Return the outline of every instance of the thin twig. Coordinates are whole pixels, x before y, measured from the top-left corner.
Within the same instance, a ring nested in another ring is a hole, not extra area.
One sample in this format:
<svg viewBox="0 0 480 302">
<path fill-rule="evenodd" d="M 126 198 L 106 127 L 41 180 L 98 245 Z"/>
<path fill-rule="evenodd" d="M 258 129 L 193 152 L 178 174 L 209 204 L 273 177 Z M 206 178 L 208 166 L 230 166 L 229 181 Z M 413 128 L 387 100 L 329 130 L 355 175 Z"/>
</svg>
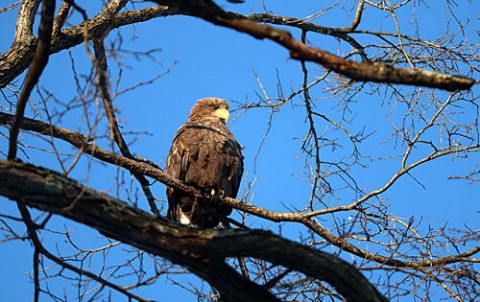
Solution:
<svg viewBox="0 0 480 302">
<path fill-rule="evenodd" d="M 32 242 L 35 248 L 35 252 L 37 255 L 36 269 L 35 275 L 35 297 L 34 301 L 39 301 L 38 299 L 40 288 L 38 276 L 38 254 L 42 254 L 55 263 L 80 275 L 83 275 L 88 277 L 123 294 L 131 299 L 134 299 L 140 301 L 150 301 L 127 291 L 120 286 L 83 269 L 78 268 L 68 263 L 49 252 L 43 245 L 36 232 L 37 226 L 33 221 L 27 208 L 22 202 L 17 202 L 17 207 L 18 207 L 29 234 L 29 238 Z"/>
<path fill-rule="evenodd" d="M 94 64 L 96 76 L 95 77 L 95 83 L 100 96 L 103 102 L 109 125 L 111 136 L 119 148 L 122 154 L 127 158 L 134 159 L 134 157 L 131 153 L 128 146 L 120 132 L 112 101 L 108 87 L 107 72 L 107 63 L 103 38 L 93 40 L 95 53 Z M 150 183 L 145 176 L 139 173 L 133 173 L 134 177 L 138 180 L 143 190 L 153 214 L 159 216 L 160 214 L 155 202 L 155 199 L 149 187 Z"/>
</svg>

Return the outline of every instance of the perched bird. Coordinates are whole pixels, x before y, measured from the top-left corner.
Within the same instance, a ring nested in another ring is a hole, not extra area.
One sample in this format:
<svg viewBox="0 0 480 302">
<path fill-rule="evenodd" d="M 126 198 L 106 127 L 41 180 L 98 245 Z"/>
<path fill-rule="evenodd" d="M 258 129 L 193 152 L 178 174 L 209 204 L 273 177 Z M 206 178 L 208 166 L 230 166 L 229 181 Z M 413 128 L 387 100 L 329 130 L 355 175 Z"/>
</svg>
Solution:
<svg viewBox="0 0 480 302">
<path fill-rule="evenodd" d="M 243 172 L 243 161 L 242 148 L 227 127 L 226 122 L 229 117 L 229 106 L 226 100 L 212 97 L 199 100 L 191 109 L 188 121 L 178 129 L 173 141 L 168 157 L 166 167 L 166 173 L 196 188 L 203 193 L 203 197 L 195 197 L 176 190 L 171 187 L 166 188 L 169 207 L 167 217 L 182 224 L 195 226 L 203 228 L 215 228 L 219 223 L 226 224 L 226 218 L 232 211 L 231 207 L 221 202 L 219 198 L 228 197 L 236 198 Z"/>
</svg>

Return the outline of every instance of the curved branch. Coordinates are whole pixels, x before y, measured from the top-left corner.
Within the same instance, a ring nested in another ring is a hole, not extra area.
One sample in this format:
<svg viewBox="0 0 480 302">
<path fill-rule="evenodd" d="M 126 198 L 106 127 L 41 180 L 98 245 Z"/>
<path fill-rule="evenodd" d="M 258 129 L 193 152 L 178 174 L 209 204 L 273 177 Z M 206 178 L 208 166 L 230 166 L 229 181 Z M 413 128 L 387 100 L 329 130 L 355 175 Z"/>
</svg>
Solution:
<svg viewBox="0 0 480 302">
<path fill-rule="evenodd" d="M 287 213 L 270 211 L 257 206 L 247 204 L 239 200 L 226 197 L 222 201 L 236 209 L 247 213 L 273 221 L 288 221 L 300 223 L 335 245 L 342 248 L 346 251 L 364 259 L 368 259 L 379 263 L 393 267 L 418 268 L 461 262 L 473 261 L 469 257 L 480 252 L 480 246 L 477 246 L 463 253 L 457 255 L 438 258 L 434 260 L 416 261 L 402 261 L 365 251 L 349 243 L 343 239 L 335 236 L 312 220 L 312 213 Z M 154 168 L 136 159 L 129 159 L 107 151 L 95 145 L 91 140 L 79 133 L 59 127 L 49 125 L 42 122 L 24 118 L 22 122 L 21 128 L 27 130 L 33 131 L 61 139 L 80 149 L 81 148 L 88 154 L 105 162 L 119 166 L 128 170 L 132 173 L 141 173 L 157 180 L 168 186 L 172 186 L 181 191 L 193 195 L 202 196 L 201 192 L 172 177 L 159 168 Z M 394 183 L 400 175 L 395 175 L 386 185 L 377 191 L 373 191 L 357 201 L 353 206 L 341 206 L 333 208 L 320 210 L 313 212 L 317 215 L 328 213 L 335 211 L 344 211 L 351 210 L 355 205 L 381 193 Z M 0 112 L 0 125 L 9 123 L 13 120 L 13 115 Z M 417 166 L 427 159 L 423 159 L 410 165 L 404 173 Z M 442 156 L 449 153 L 443 153 L 439 156 Z"/>
<path fill-rule="evenodd" d="M 197 196 L 202 196 L 202 193 L 195 189 L 172 177 L 159 168 L 154 168 L 150 165 L 146 164 L 143 159 L 131 159 L 110 152 L 96 145 L 94 141 L 80 133 L 27 118 L 24 118 L 20 126 L 23 130 L 28 130 L 61 139 L 90 155 L 106 163 L 109 163 L 129 170 L 132 174 L 139 173 L 151 177 L 160 181 L 166 185 L 171 186 L 186 193 Z M 0 112 L 0 125 L 4 125 L 12 122 L 14 116 L 6 113 Z"/>
<path fill-rule="evenodd" d="M 449 91 L 470 89 L 476 81 L 467 77 L 444 74 L 425 70 L 397 68 L 381 62 L 358 62 L 347 60 L 322 49 L 311 47 L 293 38 L 290 32 L 253 21 L 244 16 L 223 10 L 210 0 L 192 1 L 149 0 L 161 5 L 170 5 L 174 7 L 179 7 L 180 13 L 200 18 L 217 25 L 233 29 L 250 35 L 258 39 L 267 39 L 275 42 L 286 48 L 293 59 L 314 62 L 320 64 L 327 69 L 332 70 L 355 81 L 399 84 L 437 88 Z"/>
<path fill-rule="evenodd" d="M 349 301 L 359 302 L 374 301 L 388 301 L 361 273 L 348 263 L 329 254 L 306 247 L 265 231 L 227 230 L 204 230 L 185 227 L 162 219 L 157 219 L 141 210 L 130 206 L 105 194 L 83 186 L 75 181 L 53 171 L 31 165 L 0 160 L 0 194 L 10 199 L 23 202 L 27 205 L 41 210 L 60 215 L 96 229 L 106 236 L 126 243 L 184 266 L 207 281 L 219 290 L 224 301 L 278 301 L 275 297 L 263 287 L 248 280 L 225 263 L 225 258 L 238 256 L 243 257 L 255 257 L 299 271 L 313 278 L 327 282 Z M 76 204 L 71 207 L 72 201 Z"/>
</svg>

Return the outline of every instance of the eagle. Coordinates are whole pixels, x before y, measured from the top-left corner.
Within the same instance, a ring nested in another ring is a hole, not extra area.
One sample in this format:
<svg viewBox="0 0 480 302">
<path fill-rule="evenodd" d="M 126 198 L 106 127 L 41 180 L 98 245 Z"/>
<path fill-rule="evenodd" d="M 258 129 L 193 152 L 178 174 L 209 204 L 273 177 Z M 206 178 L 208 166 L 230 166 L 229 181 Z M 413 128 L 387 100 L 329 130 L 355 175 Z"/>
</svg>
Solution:
<svg viewBox="0 0 480 302">
<path fill-rule="evenodd" d="M 171 176 L 181 180 L 201 191 L 204 197 L 196 197 L 182 192 L 172 187 L 167 187 L 168 211 L 166 217 L 181 224 L 205 228 L 215 228 L 221 221 L 224 226 L 229 226 L 226 217 L 232 213 L 232 207 L 221 202 L 221 198 L 226 197 L 236 198 L 243 172 L 243 161 L 242 148 L 226 125 L 229 115 L 229 105 L 225 99 L 209 97 L 197 101 L 190 111 L 189 120 L 179 128 L 175 135 L 167 160 L 165 171 Z"/>
</svg>

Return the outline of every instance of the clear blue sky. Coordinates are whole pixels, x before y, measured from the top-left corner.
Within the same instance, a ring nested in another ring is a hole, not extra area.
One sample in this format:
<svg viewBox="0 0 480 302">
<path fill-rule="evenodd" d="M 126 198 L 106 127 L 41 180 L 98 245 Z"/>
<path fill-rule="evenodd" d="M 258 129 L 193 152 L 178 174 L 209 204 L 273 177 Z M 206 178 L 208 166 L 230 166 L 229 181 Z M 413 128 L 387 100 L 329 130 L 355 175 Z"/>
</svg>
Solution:
<svg viewBox="0 0 480 302">
<path fill-rule="evenodd" d="M 115 101 L 123 132 L 147 131 L 152 135 L 143 135 L 131 146 L 132 151 L 163 165 L 175 131 L 187 118 L 189 109 L 200 97 L 213 96 L 226 98 L 235 109 L 236 103 L 255 102 L 262 93 L 257 77 L 272 99 L 277 97 L 277 74 L 285 94 L 301 88 L 302 76 L 300 63 L 289 58 L 287 51 L 271 42 L 263 41 L 189 17 L 172 16 L 120 29 L 123 36 L 122 48 L 140 51 L 155 48 L 162 49 L 155 55 L 160 65 L 146 59 L 139 61 L 125 53 L 126 61 L 132 66 L 123 68 L 120 90 L 142 81 L 146 81 L 170 68 L 170 72 L 154 83 L 119 96 Z M 258 157 L 254 176 L 254 160 L 267 127 L 269 112 L 265 109 L 254 109 L 235 118 L 239 111 L 233 111 L 230 128 L 245 149 L 247 182 L 256 177 L 253 203 L 271 210 L 286 211 L 285 205 L 301 208 L 307 205 L 310 189 L 309 183 L 303 180 L 300 173 L 304 166 L 304 159 L 300 156 L 301 139 L 306 133 L 305 109 L 301 98 L 297 98 L 274 115 L 271 130 Z M 426 222 L 420 231 L 426 231 L 428 227 L 437 228 L 446 222 L 451 227 L 463 227 L 464 223 L 475 229 L 480 228 L 478 184 L 468 185 L 464 182 L 447 180 L 448 176 L 464 173 L 478 161 L 478 155 L 465 160 L 452 156 L 413 171 L 414 178 L 403 178 L 385 195 L 395 214 L 402 217 L 423 217 Z M 31 301 L 33 286 L 29 281 L 32 258 L 32 250 L 27 240 L 2 243 L 0 255 L 4 261 L 0 275 L 0 297 L 6 301 Z M 385 150 L 391 154 L 400 152 L 391 150 L 392 144 L 379 144 L 392 131 L 384 115 L 390 108 L 378 106 L 386 99 L 384 94 L 357 94 L 351 106 L 353 120 L 349 127 L 353 132 L 365 128 L 367 132 L 375 132 L 362 149 L 365 153 L 378 156 Z M 64 102 L 78 95 L 72 79 L 72 71 L 67 50 L 52 57 L 41 81 L 41 87 L 55 93 Z M 436 1 L 427 11 L 424 5 L 415 8 L 419 21 L 420 36 L 433 40 L 443 33 L 446 16 L 438 22 L 438 16 L 446 7 Z M 386 182 L 386 177 L 399 165 L 397 160 L 379 163 L 367 162 L 370 168 L 354 170 L 361 187 L 367 191 L 377 188 Z M 266 1 L 267 7 L 275 13 L 300 18 L 310 15 L 330 5 L 308 1 L 284 1 Z M 95 164 L 88 176 L 88 185 L 115 195 L 115 169 Z M 367 7 L 361 29 L 392 31 L 392 19 Z M 334 106 L 338 100 L 325 91 L 330 85 L 323 84 L 312 90 L 313 97 L 318 97 L 318 106 L 331 118 L 339 118 L 338 110 Z M 52 222 L 62 229 L 71 229 L 79 243 L 86 248 L 99 233 L 59 218 Z M 16 15 L 15 11 L 1 14 L 0 52 L 6 51 L 12 42 Z M 316 21 L 319 25 L 334 26 L 347 26 L 352 17 L 337 9 L 321 16 Z M 158 292 L 152 291 L 148 297 L 167 302 L 180 294 L 189 297 L 186 291 L 157 282 Z M 69 51 L 76 62 L 79 74 L 89 72 L 91 66 L 82 44 Z M 30 158 L 24 160 L 58 170 L 54 156 L 29 149 Z M 469 4 L 460 3 L 457 13 L 460 18 L 471 17 L 478 30 L 478 18 L 479 4 L 474 1 Z M 401 10 L 398 15 L 403 33 L 415 35 L 410 16 L 413 8 L 410 4 Z M 263 12 L 259 2 L 235 5 L 221 1 L 222 7 L 242 13 Z M 330 37 L 310 35 L 310 39 L 316 46 L 337 53 L 338 41 Z M 5 214 L 18 215 L 14 203 L 0 199 L 0 211 Z M 333 159 L 349 152 L 347 142 L 340 138 L 347 151 L 322 150 L 322 156 Z M 78 131 L 78 116 L 72 115 L 62 121 L 62 126 Z M 84 163 L 74 170 L 71 176 L 81 180 L 86 179 Z M 86 8 L 89 18 L 97 11 L 89 5 L 90 1 L 76 1 L 78 5 Z M 310 64 L 310 81 L 323 74 L 322 69 Z M 152 186 L 155 197 L 165 198 L 163 184 Z M 127 254 L 117 251 L 113 255 L 112 263 L 122 261 Z M 478 34 L 469 28 L 471 33 L 465 36 L 471 42 L 479 42 Z M 353 195 L 341 194 L 340 204 L 351 202 Z M 119 67 L 110 59 L 111 74 L 115 78 Z M 300 230 L 292 227 L 287 234 L 295 240 Z M 55 247 L 55 235 L 45 235 L 50 247 Z M 254 220 L 257 227 L 274 225 L 268 221 Z M 0 149 L 5 152 L 7 139 L 0 138 Z M 321 133 L 327 125 L 321 121 L 317 121 Z M 342 54 L 351 49 L 342 43 Z M 19 223 L 16 227 L 21 234 L 24 227 Z M 359 36 L 361 42 L 368 43 L 369 39 Z M 72 149 L 60 144 L 60 148 L 67 151 Z M 146 201 L 142 198 L 140 206 L 146 207 Z M 60 248 L 66 248 L 66 243 L 58 243 Z M 8 0 L 1 7 L 16 1 Z M 398 108 L 401 115 L 406 108 Z M 34 117 L 30 110 L 26 116 Z M 437 22 L 443 26 L 431 26 Z M 477 86 L 473 93 L 479 94 Z M 110 35 L 116 37 L 117 30 Z"/>
</svg>

